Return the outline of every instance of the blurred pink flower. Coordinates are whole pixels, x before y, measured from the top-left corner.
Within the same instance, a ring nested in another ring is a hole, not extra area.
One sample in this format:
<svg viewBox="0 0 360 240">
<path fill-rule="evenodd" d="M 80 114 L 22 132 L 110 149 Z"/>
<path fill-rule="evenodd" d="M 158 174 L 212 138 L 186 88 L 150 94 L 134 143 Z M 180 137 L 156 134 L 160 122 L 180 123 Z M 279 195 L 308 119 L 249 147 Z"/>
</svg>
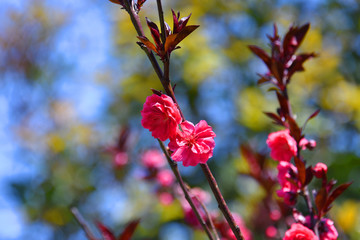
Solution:
<svg viewBox="0 0 360 240">
<path fill-rule="evenodd" d="M 334 223 L 332 220 L 325 218 L 324 218 L 320 221 L 319 228 L 320 240 L 336 240 L 338 237 L 338 233 L 334 225 Z"/>
<path fill-rule="evenodd" d="M 267 228 L 265 233 L 268 238 L 275 238 L 277 234 L 278 231 L 277 230 L 274 226 L 271 226 L 267 227 Z"/>
<path fill-rule="evenodd" d="M 141 159 L 141 161 L 144 166 L 148 168 L 159 168 L 165 165 L 166 163 L 165 157 L 163 153 L 158 150 L 154 149 L 149 149 L 151 150 L 147 150 L 142 154 Z"/>
<path fill-rule="evenodd" d="M 306 138 L 302 138 L 299 143 L 300 146 L 302 150 L 308 149 L 311 150 L 316 147 L 316 141 L 311 139 L 312 140 L 307 140 Z"/>
<path fill-rule="evenodd" d="M 159 171 L 156 177 L 157 180 L 160 185 L 164 187 L 168 187 L 172 185 L 174 181 L 174 176 L 171 170 L 166 169 Z"/>
<path fill-rule="evenodd" d="M 201 203 L 205 205 L 210 202 L 211 198 L 210 194 L 202 189 L 197 187 L 190 189 L 190 196 L 195 206 L 198 210 L 200 214 L 203 219 L 206 219 L 206 215 L 202 208 Z M 201 225 L 196 216 L 187 200 L 185 198 L 182 192 L 179 191 L 179 194 L 181 194 L 180 202 L 184 212 L 184 218 L 186 223 L 193 227 L 200 229 L 202 228 Z"/>
<path fill-rule="evenodd" d="M 178 130 L 176 137 L 170 139 L 169 148 L 173 152 L 171 156 L 174 161 L 182 161 L 184 166 L 195 166 L 200 163 L 206 163 L 208 159 L 212 157 L 215 144 L 214 138 L 216 135 L 206 121 L 201 120 L 195 127 L 193 123 L 187 121 L 181 122 L 181 130 Z"/>
<path fill-rule="evenodd" d="M 125 152 L 117 152 L 114 157 L 113 161 L 113 165 L 114 164 L 116 168 L 123 168 L 126 164 L 127 166 L 128 160 L 128 154 Z"/>
<path fill-rule="evenodd" d="M 238 225 L 244 238 L 244 240 L 252 240 L 252 235 L 248 228 L 246 226 L 243 220 L 238 214 L 234 213 L 232 213 L 233 216 L 236 224 Z M 219 229 L 222 236 L 221 240 L 236 240 L 236 238 L 230 227 L 226 221 L 225 220 L 219 224 Z"/>
<path fill-rule="evenodd" d="M 324 174 L 326 175 L 327 171 L 327 165 L 323 163 L 318 163 L 313 167 L 312 171 L 313 169 L 313 173 L 317 178 L 321 178 L 325 175 Z"/>
<path fill-rule="evenodd" d="M 178 124 L 180 124 L 182 119 L 179 111 L 176 105 L 173 101 L 169 96 L 163 94 L 160 96 L 154 94 L 146 98 L 143 108 L 141 112 L 142 118 L 141 123 L 143 127 L 149 130 L 154 138 L 158 138 L 159 140 L 164 141 L 170 137 L 175 136 L 178 128 Z"/>
<path fill-rule="evenodd" d="M 158 197 L 161 204 L 165 205 L 169 205 L 173 202 L 174 198 L 173 197 L 170 193 L 166 192 L 162 192 L 160 193 L 159 193 Z"/>
<path fill-rule="evenodd" d="M 334 225 L 334 222 L 331 220 L 326 218 L 322 218 L 320 222 L 318 224 L 318 229 L 320 240 L 336 240 L 338 237 L 338 233 Z M 309 227 L 310 225 L 311 227 L 311 218 L 310 216 L 306 216 L 305 219 L 305 226 Z M 315 221 L 318 219 L 317 216 L 314 216 Z"/>
<path fill-rule="evenodd" d="M 279 131 L 271 133 L 270 133 L 266 142 L 270 149 L 271 149 L 271 153 L 270 154 L 273 159 L 279 161 L 285 161 L 290 162 L 291 158 L 297 154 L 297 144 L 295 140 L 290 136 L 289 131 L 290 130 L 281 130 L 283 131 Z"/>
<path fill-rule="evenodd" d="M 281 189 L 277 191 L 277 195 L 280 197 L 284 198 L 284 202 L 289 205 L 294 205 L 296 202 L 297 193 L 300 188 L 300 183 L 298 180 L 296 167 L 292 164 L 288 162 L 284 161 L 281 161 L 278 165 L 277 167 L 278 171 L 278 180 L 281 187 Z"/>
<path fill-rule="evenodd" d="M 299 223 L 294 223 L 289 230 L 286 231 L 283 240 L 318 240 L 318 238 L 313 231 L 303 225 Z"/>
</svg>

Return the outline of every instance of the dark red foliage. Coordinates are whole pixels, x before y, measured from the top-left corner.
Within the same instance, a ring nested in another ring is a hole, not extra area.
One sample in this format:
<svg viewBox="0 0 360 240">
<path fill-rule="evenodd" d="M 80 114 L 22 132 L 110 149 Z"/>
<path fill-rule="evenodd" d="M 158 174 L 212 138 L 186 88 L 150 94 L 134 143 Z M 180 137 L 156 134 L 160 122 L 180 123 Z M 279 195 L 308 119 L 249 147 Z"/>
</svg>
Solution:
<svg viewBox="0 0 360 240">
<path fill-rule="evenodd" d="M 280 38 L 278 34 L 276 25 L 274 25 L 274 32 L 273 36 L 268 36 L 272 50 L 271 48 L 271 55 L 269 56 L 265 51 L 258 47 L 253 45 L 249 45 L 249 49 L 263 61 L 267 67 L 269 71 L 265 77 L 261 75 L 260 83 L 271 82 L 278 87 L 281 91 L 285 90 L 286 86 L 290 81 L 291 76 L 296 72 L 304 70 L 303 63 L 310 58 L 317 56 L 313 53 L 302 53 L 298 55 L 295 55 L 296 50 L 298 49 L 304 38 L 311 24 L 306 24 L 299 27 L 294 26 L 289 29 L 284 38 L 282 44 Z"/>
<path fill-rule="evenodd" d="M 150 50 L 154 52 L 164 61 L 172 51 L 179 48 L 177 45 L 196 29 L 200 26 L 194 25 L 186 26 L 190 18 L 191 14 L 189 16 L 179 19 L 180 13 L 176 15 L 174 11 L 172 10 L 174 24 L 173 33 L 168 25 L 165 21 L 165 29 L 166 33 L 165 34 L 166 38 L 164 43 L 161 38 L 161 34 L 157 25 L 148 19 L 146 17 L 147 24 L 150 30 L 153 39 L 155 43 L 155 45 L 149 41 L 149 39 L 144 36 L 138 36 L 138 38 L 145 47 Z"/>
</svg>

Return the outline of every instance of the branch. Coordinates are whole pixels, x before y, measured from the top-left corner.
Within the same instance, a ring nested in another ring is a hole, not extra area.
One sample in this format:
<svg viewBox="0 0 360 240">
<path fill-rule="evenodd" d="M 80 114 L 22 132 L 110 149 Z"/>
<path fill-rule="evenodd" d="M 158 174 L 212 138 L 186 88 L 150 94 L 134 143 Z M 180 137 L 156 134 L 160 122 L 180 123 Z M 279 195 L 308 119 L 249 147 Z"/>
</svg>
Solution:
<svg viewBox="0 0 360 240">
<path fill-rule="evenodd" d="M 218 203 L 218 207 L 222 212 L 226 220 L 229 224 L 229 225 L 237 240 L 242 240 L 244 239 L 241 233 L 240 229 L 237 225 L 221 193 L 216 181 L 209 168 L 207 164 L 200 164 L 203 171 L 206 177 L 214 195 Z"/>
<path fill-rule="evenodd" d="M 183 192 L 186 199 L 190 205 L 196 216 L 198 220 L 208 236 L 210 240 L 213 240 L 213 237 L 208 227 L 204 221 L 194 203 L 184 182 L 182 178 L 178 169 L 177 163 L 171 159 L 171 158 L 162 141 L 158 140 L 160 146 L 165 155 L 170 166 Z"/>
<path fill-rule="evenodd" d="M 82 228 L 86 234 L 87 238 L 90 240 L 98 240 L 94 235 L 90 229 L 85 221 L 85 220 L 79 211 L 76 207 L 70 208 L 73 215 Z"/>
</svg>

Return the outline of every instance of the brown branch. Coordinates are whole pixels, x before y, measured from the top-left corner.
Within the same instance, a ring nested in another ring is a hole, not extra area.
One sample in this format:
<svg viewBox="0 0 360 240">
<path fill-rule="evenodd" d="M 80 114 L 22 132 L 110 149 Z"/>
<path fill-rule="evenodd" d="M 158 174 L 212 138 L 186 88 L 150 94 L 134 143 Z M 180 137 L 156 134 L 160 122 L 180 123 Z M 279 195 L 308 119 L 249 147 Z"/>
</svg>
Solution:
<svg viewBox="0 0 360 240">
<path fill-rule="evenodd" d="M 162 141 L 158 140 L 160 146 L 165 155 L 170 166 L 184 194 L 186 200 L 187 200 L 195 214 L 202 227 L 205 231 L 209 238 L 209 239 L 213 240 L 214 239 L 208 227 L 201 216 L 192 199 L 189 193 L 188 189 L 183 180 L 178 169 L 178 166 L 176 162 L 172 160 Z"/>
<path fill-rule="evenodd" d="M 207 164 L 201 164 L 206 177 L 212 189 L 216 199 L 218 201 L 219 207 L 222 211 L 224 215 L 226 220 L 229 224 L 237 240 L 243 240 L 243 238 L 239 227 L 235 223 L 234 219 L 229 210 L 217 185 L 216 181 L 211 172 Z M 144 50 L 148 57 L 162 84 L 166 93 L 171 97 L 178 107 L 183 120 L 185 120 L 184 116 L 179 106 L 174 93 L 169 77 L 169 68 L 170 62 L 169 60 L 164 62 L 164 69 L 167 74 L 163 74 L 157 61 L 154 56 L 153 52 L 149 51 L 148 49 L 144 49 Z M 170 157 L 165 147 L 160 140 L 159 143 L 164 152 L 173 171 L 178 180 L 181 187 L 190 206 L 192 202 L 194 212 L 198 215 L 198 213 L 194 210 L 193 206 L 195 207 L 190 198 L 188 194 L 184 185 L 178 169 L 176 164 Z M 129 14 L 132 22 L 136 29 L 139 36 L 144 36 L 138 16 L 132 7 L 129 7 Z M 210 239 L 213 239 L 206 225 L 202 226 L 206 228 L 204 228 Z M 199 214 L 198 220 L 199 218 L 200 223 L 203 221 Z M 128 2 L 126 6 L 129 6 Z"/>
<path fill-rule="evenodd" d="M 242 240 L 244 239 L 241 233 L 240 229 L 237 225 L 221 193 L 216 181 L 209 168 L 207 164 L 200 164 L 203 171 L 206 177 L 214 195 L 218 203 L 218 207 L 222 212 L 224 216 L 235 236 L 237 240 Z"/>
<path fill-rule="evenodd" d="M 85 220 L 79 211 L 76 207 L 70 208 L 73 215 L 84 231 L 86 235 L 89 240 L 98 240 L 94 235 L 88 226 Z"/>
</svg>

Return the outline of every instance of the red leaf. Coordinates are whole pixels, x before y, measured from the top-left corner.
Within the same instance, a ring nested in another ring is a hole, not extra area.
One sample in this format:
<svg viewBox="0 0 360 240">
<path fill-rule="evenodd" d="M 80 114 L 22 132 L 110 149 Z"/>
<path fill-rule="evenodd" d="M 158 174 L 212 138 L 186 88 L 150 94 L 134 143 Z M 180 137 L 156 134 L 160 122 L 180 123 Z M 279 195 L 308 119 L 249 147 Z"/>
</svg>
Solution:
<svg viewBox="0 0 360 240">
<path fill-rule="evenodd" d="M 297 143 L 299 143 L 302 137 L 302 131 L 299 127 L 296 122 L 291 116 L 287 116 L 287 121 L 289 124 L 290 135 L 295 139 Z"/>
<path fill-rule="evenodd" d="M 261 172 L 261 168 L 259 164 L 258 159 L 255 152 L 248 146 L 246 145 L 241 145 L 240 147 L 241 153 L 249 165 L 251 174 L 256 180 L 259 176 Z"/>
<path fill-rule="evenodd" d="M 166 38 L 165 46 L 164 48 L 166 53 L 173 50 L 176 46 L 178 44 L 185 38 L 200 26 L 198 25 L 192 25 L 184 27 L 179 33 L 178 33 L 170 35 Z"/>
<path fill-rule="evenodd" d="M 300 159 L 296 156 L 294 156 L 295 165 L 296 165 L 298 172 L 298 177 L 301 183 L 302 187 L 304 186 L 306 179 L 306 172 L 305 163 Z"/>
<path fill-rule="evenodd" d="M 136 5 L 138 10 L 139 11 L 140 11 L 143 5 L 146 1 L 147 0 L 138 0 Z"/>
<path fill-rule="evenodd" d="M 293 55 L 300 45 L 306 34 L 310 26 L 310 24 L 309 23 L 299 27 L 291 27 L 286 34 L 284 38 L 283 43 L 284 54 L 289 58 Z"/>
<path fill-rule="evenodd" d="M 317 207 L 319 217 L 320 216 L 322 216 L 323 210 L 324 209 L 327 198 L 327 192 L 325 188 L 323 186 L 317 193 L 315 200 L 316 207 Z"/>
<path fill-rule="evenodd" d="M 277 125 L 283 126 L 283 121 L 282 123 L 281 117 L 274 113 L 268 112 L 264 112 L 265 116 L 266 115 L 274 121 L 274 123 L 279 124 Z"/>
<path fill-rule="evenodd" d="M 102 223 L 98 222 L 97 223 L 97 227 L 100 229 L 102 236 L 104 240 L 116 240 L 116 239 L 112 232 L 105 226 Z"/>
<path fill-rule="evenodd" d="M 138 220 L 135 220 L 131 222 L 127 225 L 122 233 L 119 237 L 118 240 L 130 240 L 136 229 L 140 221 L 140 219 L 136 219 Z"/>
<path fill-rule="evenodd" d="M 334 189 L 328 198 L 325 205 L 325 209 L 327 209 L 333 201 L 347 189 L 352 183 L 353 182 L 349 182 L 349 183 L 342 184 L 338 186 L 338 187 Z"/>
<path fill-rule="evenodd" d="M 313 173 L 312 168 L 311 166 L 307 168 L 306 171 L 306 180 L 304 184 L 304 186 L 305 186 L 309 184 L 313 178 Z"/>
<path fill-rule="evenodd" d="M 123 1 L 124 0 L 108 0 L 111 1 L 113 3 L 118 4 L 125 8 Z"/>
<path fill-rule="evenodd" d="M 250 45 L 248 46 L 251 51 L 261 59 L 262 59 L 264 63 L 265 63 L 269 70 L 270 70 L 271 66 L 271 59 L 267 53 L 262 49 L 254 45 Z"/>
<path fill-rule="evenodd" d="M 292 75 L 296 72 L 300 71 L 304 71 L 303 63 L 310 58 L 315 57 L 316 57 L 316 55 L 315 53 L 311 53 L 309 54 L 301 54 L 297 56 L 296 57 L 294 61 L 291 64 L 288 69 L 288 79 L 290 79 Z"/>
<path fill-rule="evenodd" d="M 141 36 L 136 37 L 147 47 L 147 49 L 154 51 L 155 53 L 159 55 L 158 51 L 153 43 L 151 43 L 146 37 L 142 36 Z"/>
</svg>

